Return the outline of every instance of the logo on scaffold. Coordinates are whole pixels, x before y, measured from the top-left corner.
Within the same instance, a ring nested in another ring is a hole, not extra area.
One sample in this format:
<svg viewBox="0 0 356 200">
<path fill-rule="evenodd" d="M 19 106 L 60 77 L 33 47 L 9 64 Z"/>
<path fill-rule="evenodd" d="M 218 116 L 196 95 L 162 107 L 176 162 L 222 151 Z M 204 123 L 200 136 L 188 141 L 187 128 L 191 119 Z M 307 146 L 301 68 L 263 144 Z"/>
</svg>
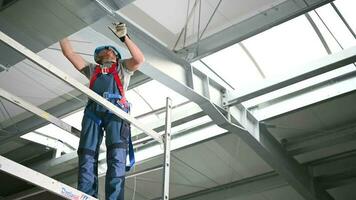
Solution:
<svg viewBox="0 0 356 200">
<path fill-rule="evenodd" d="M 62 186 L 61 194 L 62 194 L 66 197 L 72 200 L 88 200 L 89 198 L 88 196 L 83 194 L 81 195 L 76 195 L 72 192 L 63 187 Z"/>
</svg>

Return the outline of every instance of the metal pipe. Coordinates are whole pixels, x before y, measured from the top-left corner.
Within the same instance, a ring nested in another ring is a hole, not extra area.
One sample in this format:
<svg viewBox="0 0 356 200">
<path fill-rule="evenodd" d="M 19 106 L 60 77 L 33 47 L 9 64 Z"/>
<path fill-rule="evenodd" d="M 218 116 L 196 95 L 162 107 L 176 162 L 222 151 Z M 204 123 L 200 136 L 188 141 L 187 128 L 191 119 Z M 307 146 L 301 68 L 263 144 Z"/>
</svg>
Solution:
<svg viewBox="0 0 356 200">
<path fill-rule="evenodd" d="M 170 173 L 170 166 L 171 146 L 170 147 L 171 140 L 171 119 L 172 103 L 171 99 L 167 96 L 166 103 L 166 119 L 165 124 L 166 122 L 165 134 L 163 139 L 164 147 L 164 157 L 163 176 L 163 182 L 162 199 L 165 200 L 169 200 L 169 193 Z"/>
<path fill-rule="evenodd" d="M 321 32 L 317 26 L 314 21 L 308 13 L 305 14 L 305 15 L 307 19 L 311 25 L 318 36 L 324 47 L 326 51 L 329 55 L 332 54 L 332 53 L 326 41 Z"/>
<path fill-rule="evenodd" d="M 353 36 L 355 40 L 356 39 L 356 35 L 355 33 L 350 26 L 339 10 L 336 5 L 332 2 L 330 3 L 340 18 L 348 29 Z"/>
<path fill-rule="evenodd" d="M 202 38 L 207 28 L 216 12 L 222 1 L 223 0 L 220 0 L 214 10 L 213 13 L 209 19 L 206 25 L 199 38 L 200 40 Z"/>
</svg>

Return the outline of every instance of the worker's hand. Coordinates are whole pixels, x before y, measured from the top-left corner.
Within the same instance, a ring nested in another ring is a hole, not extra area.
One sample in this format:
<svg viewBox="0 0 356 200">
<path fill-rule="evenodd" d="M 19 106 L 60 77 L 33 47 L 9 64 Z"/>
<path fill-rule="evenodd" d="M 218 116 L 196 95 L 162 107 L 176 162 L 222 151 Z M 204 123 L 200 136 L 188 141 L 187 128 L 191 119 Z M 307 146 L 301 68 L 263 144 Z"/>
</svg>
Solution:
<svg viewBox="0 0 356 200">
<path fill-rule="evenodd" d="M 109 27 L 116 36 L 123 42 L 125 41 L 125 37 L 127 34 L 127 29 L 126 24 L 120 22 L 118 23 L 113 23 L 115 29 L 113 29 L 110 27 Z"/>
</svg>

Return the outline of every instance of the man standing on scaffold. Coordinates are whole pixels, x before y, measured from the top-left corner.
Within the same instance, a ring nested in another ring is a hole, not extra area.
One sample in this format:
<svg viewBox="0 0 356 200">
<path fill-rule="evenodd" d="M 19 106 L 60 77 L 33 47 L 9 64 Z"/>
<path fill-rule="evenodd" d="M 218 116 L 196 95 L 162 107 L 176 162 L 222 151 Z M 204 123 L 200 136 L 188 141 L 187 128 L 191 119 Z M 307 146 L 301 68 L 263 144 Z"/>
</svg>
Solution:
<svg viewBox="0 0 356 200">
<path fill-rule="evenodd" d="M 89 99 L 85 109 L 78 151 L 79 162 L 78 189 L 83 192 L 94 197 L 98 198 L 98 162 L 99 148 L 102 141 L 104 130 L 106 135 L 107 159 L 107 169 L 105 187 L 105 195 L 107 200 L 124 200 L 125 171 L 130 169 L 134 163 L 134 157 L 130 131 L 131 133 L 130 124 L 117 116 L 104 107 Z M 74 52 L 70 43 L 67 38 L 61 39 L 60 44 L 61 48 L 64 55 L 74 66 L 78 70 L 90 79 L 90 88 L 98 94 L 102 96 L 112 103 L 128 113 L 131 108 L 125 97 L 125 92 L 127 89 L 131 76 L 139 67 L 144 61 L 144 56 L 142 52 L 128 36 L 126 25 L 122 23 L 115 24 L 115 29 L 111 29 L 116 35 L 127 47 L 132 57 L 128 59 L 121 59 L 121 54 L 115 47 L 110 45 L 97 47 L 94 52 L 94 59 L 97 64 L 87 62 L 78 54 Z M 126 157 L 128 153 L 130 160 L 130 166 L 126 166 Z"/>
</svg>

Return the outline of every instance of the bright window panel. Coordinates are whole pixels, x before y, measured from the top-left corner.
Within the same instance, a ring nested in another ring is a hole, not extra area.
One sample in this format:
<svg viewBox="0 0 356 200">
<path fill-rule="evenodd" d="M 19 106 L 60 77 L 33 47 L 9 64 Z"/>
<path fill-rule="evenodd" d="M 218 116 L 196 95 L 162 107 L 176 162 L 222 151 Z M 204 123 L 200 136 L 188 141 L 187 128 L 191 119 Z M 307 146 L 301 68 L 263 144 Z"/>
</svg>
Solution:
<svg viewBox="0 0 356 200">
<path fill-rule="evenodd" d="M 131 104 L 131 115 L 133 116 L 137 116 L 143 114 L 147 112 L 152 111 L 152 110 L 145 102 L 141 97 L 141 96 L 136 93 L 133 89 L 130 89 L 126 94 L 126 96 L 128 100 Z"/>
<path fill-rule="evenodd" d="M 217 52 L 202 59 L 207 65 L 224 79 L 231 85 L 236 89 L 243 87 L 243 85 L 259 80 L 262 80 L 262 78 L 254 64 L 244 51 L 239 44 L 236 44 Z"/>
<path fill-rule="evenodd" d="M 332 35 L 328 30 L 326 26 L 325 26 L 321 20 L 314 11 L 312 11 L 308 13 L 318 28 L 327 44 L 331 52 L 334 53 L 341 51 L 342 49 L 335 39 L 334 39 Z"/>
<path fill-rule="evenodd" d="M 209 77 L 213 79 L 215 81 L 220 84 L 224 87 L 226 88 L 233 89 L 232 86 L 228 85 L 230 84 L 224 81 L 227 81 L 221 77 L 217 76 L 213 71 L 212 71 L 208 68 L 201 62 L 199 60 L 192 63 L 191 63 L 194 68 L 205 74 Z"/>
<path fill-rule="evenodd" d="M 354 0 L 338 0 L 333 3 L 337 6 L 337 7 L 353 31 L 356 33 L 356 14 L 355 16 L 356 1 Z"/>
<path fill-rule="evenodd" d="M 325 23 L 332 33 L 336 38 L 343 48 L 347 48 L 356 45 L 356 40 L 355 40 L 350 32 L 340 18 L 330 4 L 324 6 L 319 8 L 316 10 Z"/>
<path fill-rule="evenodd" d="M 300 68 L 303 64 L 319 58 L 327 54 L 322 44 L 317 35 L 305 16 L 301 16 L 280 25 L 270 29 L 244 41 L 245 46 L 246 46 L 259 64 L 267 79 L 278 77 L 298 71 L 304 70 Z"/>
<path fill-rule="evenodd" d="M 156 109 L 161 108 L 166 106 L 166 97 L 170 97 L 173 105 L 176 105 L 184 102 L 188 100 L 186 98 L 167 87 L 160 83 L 154 80 L 153 80 L 146 83 L 135 88 L 135 90 L 139 95 L 140 97 L 145 99 L 145 103 L 147 106 L 147 102 L 153 109 Z M 135 104 L 134 104 L 133 106 L 140 106 Z M 133 99 L 128 99 L 132 102 Z"/>
</svg>

